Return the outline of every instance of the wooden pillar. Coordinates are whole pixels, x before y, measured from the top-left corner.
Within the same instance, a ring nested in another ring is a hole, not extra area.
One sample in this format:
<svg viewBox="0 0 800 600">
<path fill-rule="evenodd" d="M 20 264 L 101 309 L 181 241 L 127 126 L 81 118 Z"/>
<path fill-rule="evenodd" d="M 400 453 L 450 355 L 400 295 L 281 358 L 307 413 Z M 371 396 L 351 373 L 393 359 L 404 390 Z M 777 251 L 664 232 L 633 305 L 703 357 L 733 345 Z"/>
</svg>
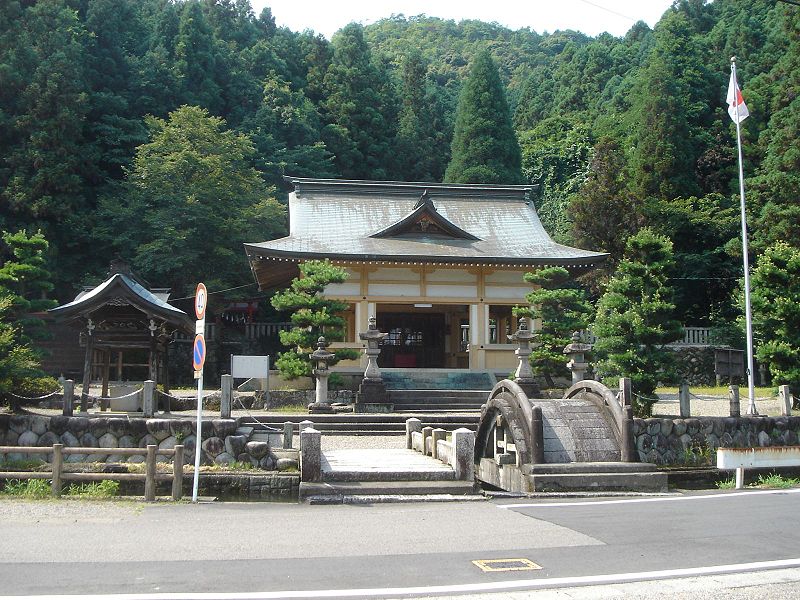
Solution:
<svg viewBox="0 0 800 600">
<path fill-rule="evenodd" d="M 117 373 L 116 380 L 121 382 L 123 379 L 123 350 L 118 350 L 116 369 Z"/>
<path fill-rule="evenodd" d="M 162 381 L 163 389 L 164 393 L 169 394 L 170 392 L 169 364 L 169 343 L 167 342 L 164 347 L 164 351 L 162 355 Z"/>
<path fill-rule="evenodd" d="M 157 381 L 157 364 L 158 356 L 156 331 L 157 329 L 154 319 L 150 319 L 148 328 L 150 332 L 149 363 L 149 374 L 148 378 L 153 381 Z"/>
<path fill-rule="evenodd" d="M 103 397 L 107 397 L 109 393 L 109 381 L 110 369 L 111 349 L 106 349 L 102 351 L 103 359 L 102 384 L 102 390 L 101 394 Z"/>
<path fill-rule="evenodd" d="M 86 331 L 86 348 L 82 386 L 81 399 L 81 412 L 88 412 L 88 398 L 91 379 L 93 352 L 93 332 L 94 326 L 90 318 L 88 319 Z"/>
</svg>

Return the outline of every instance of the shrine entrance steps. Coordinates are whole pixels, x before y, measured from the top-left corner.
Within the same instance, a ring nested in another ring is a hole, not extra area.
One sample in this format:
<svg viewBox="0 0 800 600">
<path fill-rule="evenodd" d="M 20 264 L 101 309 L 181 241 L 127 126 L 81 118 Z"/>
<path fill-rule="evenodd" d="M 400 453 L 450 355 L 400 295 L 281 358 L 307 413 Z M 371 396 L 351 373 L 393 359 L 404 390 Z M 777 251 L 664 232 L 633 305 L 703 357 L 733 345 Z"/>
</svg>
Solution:
<svg viewBox="0 0 800 600">
<path fill-rule="evenodd" d="M 300 499 L 315 503 L 361 503 L 412 500 L 444 500 L 484 498 L 475 495 L 476 485 L 474 481 L 456 481 L 453 468 L 429 456 L 423 455 L 413 450 L 401 449 L 349 449 L 322 451 L 322 483 L 300 482 Z"/>
<path fill-rule="evenodd" d="M 485 402 L 496 381 L 494 374 L 489 371 L 477 371 L 446 369 L 382 369 L 382 375 L 394 412 L 415 413 L 427 413 L 448 411 L 479 412 L 481 405 Z"/>
</svg>

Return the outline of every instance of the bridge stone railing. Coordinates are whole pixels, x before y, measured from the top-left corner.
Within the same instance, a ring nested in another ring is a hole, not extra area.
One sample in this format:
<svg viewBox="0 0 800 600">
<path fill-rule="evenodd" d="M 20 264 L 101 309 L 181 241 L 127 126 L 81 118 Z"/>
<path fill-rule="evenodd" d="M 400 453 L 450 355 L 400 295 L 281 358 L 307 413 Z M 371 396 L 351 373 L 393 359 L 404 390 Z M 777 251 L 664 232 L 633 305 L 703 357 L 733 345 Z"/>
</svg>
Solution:
<svg viewBox="0 0 800 600">
<path fill-rule="evenodd" d="M 411 418 L 406 421 L 406 448 L 415 450 L 449 465 L 453 468 L 455 480 L 473 481 L 475 474 L 474 456 L 475 440 L 475 432 L 465 428 L 456 429 L 451 435 L 451 440 L 447 440 L 447 431 L 441 428 L 423 427 L 421 421 L 416 418 Z"/>
</svg>

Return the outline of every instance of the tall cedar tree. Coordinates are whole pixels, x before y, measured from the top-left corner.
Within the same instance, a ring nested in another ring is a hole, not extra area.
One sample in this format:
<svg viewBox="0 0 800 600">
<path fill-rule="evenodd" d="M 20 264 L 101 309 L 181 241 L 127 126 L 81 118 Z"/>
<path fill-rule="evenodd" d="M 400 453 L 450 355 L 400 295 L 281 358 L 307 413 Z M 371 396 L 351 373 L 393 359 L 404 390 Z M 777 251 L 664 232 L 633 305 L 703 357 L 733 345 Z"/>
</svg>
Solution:
<svg viewBox="0 0 800 600">
<path fill-rule="evenodd" d="M 419 50 L 413 49 L 403 59 L 401 70 L 401 107 L 396 146 L 400 179 L 407 181 L 439 181 L 443 176 L 449 151 L 447 131 L 441 127 L 444 117 L 441 105 L 429 89 L 427 74 L 427 64 Z"/>
<path fill-rule="evenodd" d="M 331 284 L 342 283 L 347 279 L 346 271 L 340 267 L 333 265 L 328 261 L 315 261 L 303 262 L 299 267 L 301 275 L 293 280 L 289 288 L 274 295 L 271 302 L 274 309 L 282 311 L 292 311 L 290 318 L 294 326 L 290 331 L 281 331 L 280 336 L 281 343 L 291 348 L 280 354 L 275 364 L 282 374 L 289 379 L 311 375 L 311 368 L 309 355 L 316 346 L 319 337 L 324 336 L 327 342 L 340 341 L 344 339 L 345 320 L 338 314 L 348 308 L 348 303 L 324 297 L 325 287 Z M 340 349 L 335 354 L 335 363 L 342 359 L 357 358 L 359 352 L 349 349 Z"/>
<path fill-rule="evenodd" d="M 778 242 L 766 249 L 758 259 L 751 278 L 752 295 L 753 329 L 757 344 L 757 357 L 760 362 L 767 365 L 774 385 L 790 384 L 794 396 L 800 395 L 800 249 L 783 242 Z"/>
<path fill-rule="evenodd" d="M 392 145 L 395 125 L 387 116 L 395 99 L 386 97 L 386 78 L 364 39 L 363 27 L 351 22 L 334 36 L 332 42 L 334 50 L 332 61 L 324 78 L 324 88 L 327 96 L 323 102 L 323 114 L 329 123 L 323 132 L 323 141 L 335 157 L 335 164 L 342 177 L 349 179 L 389 179 L 393 173 Z"/>
<path fill-rule="evenodd" d="M 483 49 L 473 59 L 468 77 L 460 94 L 456 115 L 450 162 L 445 173 L 445 182 L 456 183 L 520 184 L 524 182 L 521 170 L 521 151 L 512 125 L 510 111 L 498 70 L 488 51 Z"/>
<path fill-rule="evenodd" d="M 673 381 L 673 354 L 665 345 L 678 339 L 681 332 L 680 322 L 673 318 L 675 306 L 672 302 L 672 290 L 668 283 L 668 273 L 673 266 L 672 242 L 667 238 L 656 234 L 646 226 L 628 240 L 625 256 L 599 302 L 593 332 L 597 339 L 594 350 L 601 359 L 596 365 L 597 374 L 610 386 L 617 386 L 620 377 L 630 377 L 634 393 L 634 412 L 639 416 L 648 416 L 656 399 L 654 395 L 658 383 Z"/>
<path fill-rule="evenodd" d="M 575 241 L 579 246 L 609 253 L 612 268 L 622 259 L 628 237 L 636 232 L 642 225 L 642 204 L 635 195 L 626 189 L 625 178 L 625 160 L 619 144 L 612 138 L 604 137 L 595 145 L 586 180 L 571 200 L 572 230 Z"/>
<path fill-rule="evenodd" d="M 592 311 L 584 292 L 574 286 L 573 279 L 568 271 L 562 267 L 548 267 L 535 272 L 525 273 L 524 280 L 538 287 L 525 296 L 530 308 L 514 310 L 516 315 L 529 317 L 541 321 L 541 327 L 536 333 L 536 346 L 530 356 L 530 362 L 534 373 L 545 378 L 549 387 L 554 387 L 553 377 L 569 377 L 563 350 L 570 343 L 573 332 L 583 330 L 588 327 Z"/>
</svg>

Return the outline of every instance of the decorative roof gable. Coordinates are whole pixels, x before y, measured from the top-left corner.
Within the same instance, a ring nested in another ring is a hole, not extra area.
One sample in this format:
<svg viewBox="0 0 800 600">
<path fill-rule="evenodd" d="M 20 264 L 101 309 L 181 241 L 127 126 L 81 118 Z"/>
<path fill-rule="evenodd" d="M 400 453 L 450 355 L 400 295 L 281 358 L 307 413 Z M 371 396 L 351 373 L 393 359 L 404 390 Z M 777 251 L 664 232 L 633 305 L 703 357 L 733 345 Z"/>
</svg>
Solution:
<svg viewBox="0 0 800 600">
<path fill-rule="evenodd" d="M 412 211 L 394 223 L 369 236 L 373 238 L 385 238 L 394 237 L 405 234 L 414 234 L 423 236 L 438 235 L 461 239 L 476 241 L 480 239 L 459 227 L 439 213 L 436 208 L 426 188 Z"/>
</svg>

